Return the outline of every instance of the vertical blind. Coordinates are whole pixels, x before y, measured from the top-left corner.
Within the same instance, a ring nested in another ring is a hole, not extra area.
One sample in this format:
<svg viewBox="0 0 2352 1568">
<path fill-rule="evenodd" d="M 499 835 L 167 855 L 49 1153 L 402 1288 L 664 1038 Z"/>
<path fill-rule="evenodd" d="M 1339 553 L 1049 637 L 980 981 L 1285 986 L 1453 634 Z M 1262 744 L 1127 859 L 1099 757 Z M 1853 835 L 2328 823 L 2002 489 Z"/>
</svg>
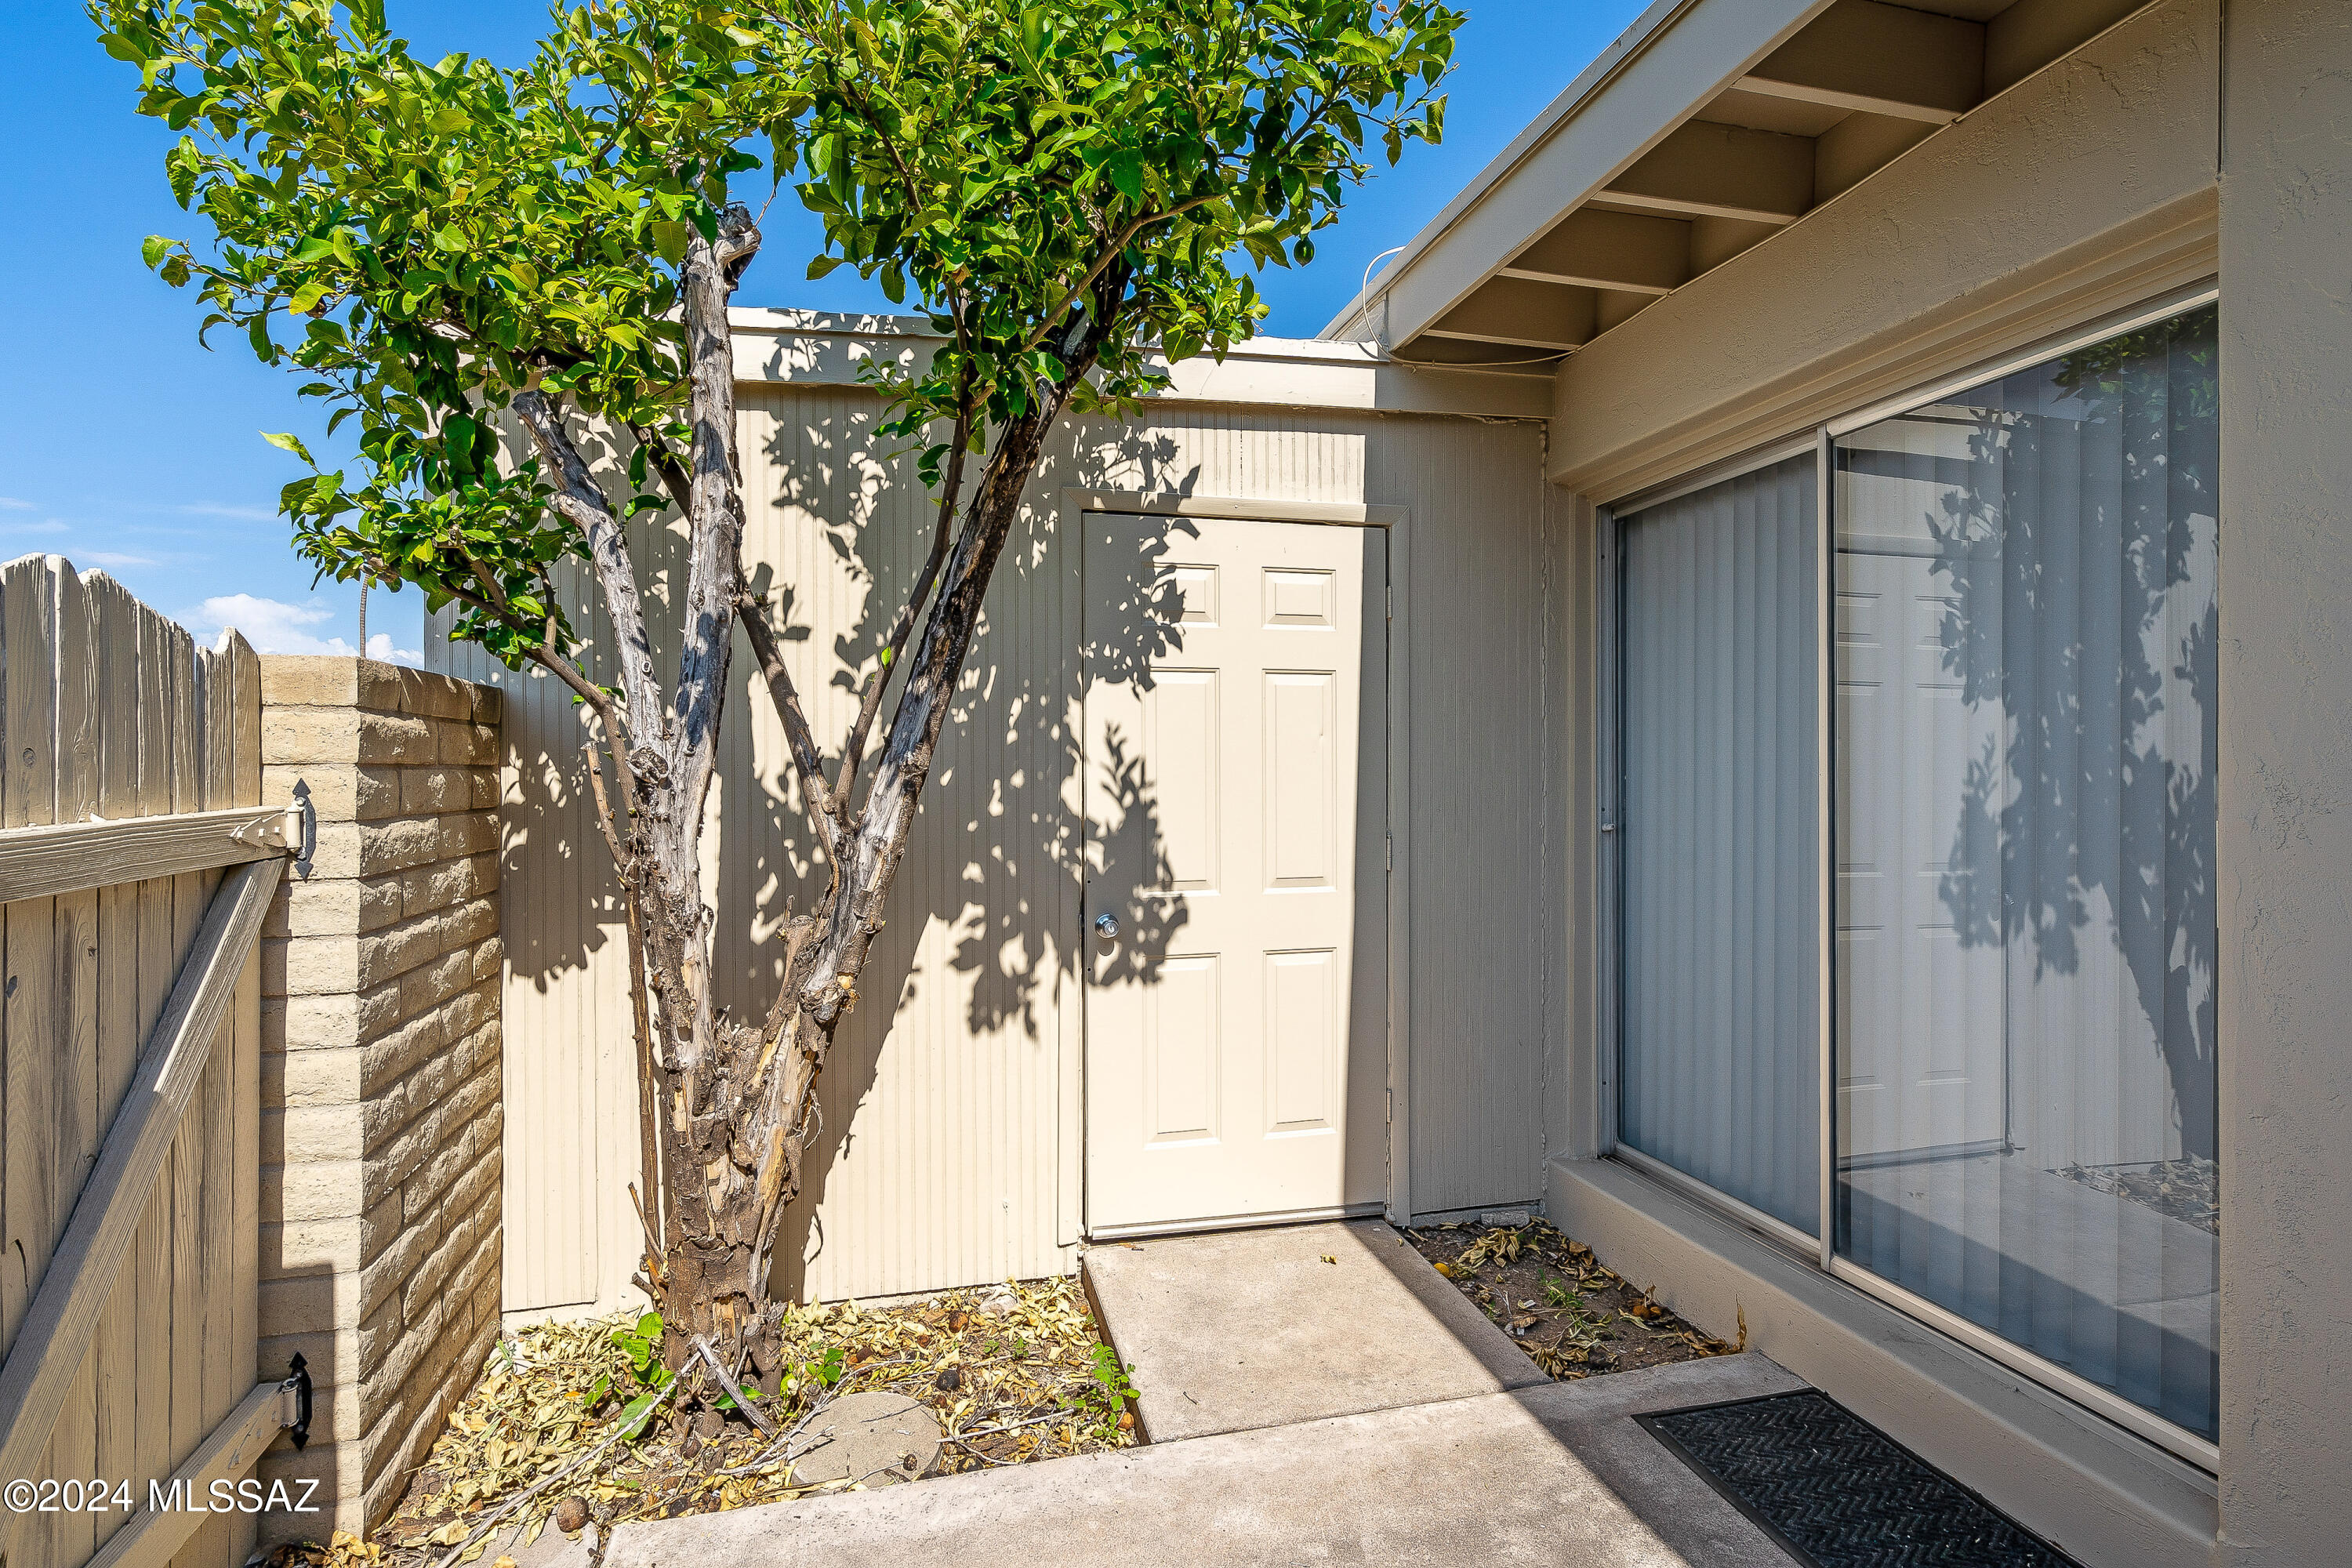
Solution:
<svg viewBox="0 0 2352 1568">
<path fill-rule="evenodd" d="M 1644 510 L 1623 521 L 1622 551 L 1621 1048 L 1619 1142 L 1808 1233 L 1819 1229 L 1819 1068 L 1815 805 L 1815 458 L 1807 455 L 1748 472 Z"/>
<path fill-rule="evenodd" d="M 2218 421 L 2214 310 L 2206 306 L 1872 426 L 1837 442 L 1834 481 L 1837 1151 L 1836 1247 L 1859 1264 L 2193 1433 L 2216 1433 L 2218 1196 L 2214 978 Z"/>
</svg>

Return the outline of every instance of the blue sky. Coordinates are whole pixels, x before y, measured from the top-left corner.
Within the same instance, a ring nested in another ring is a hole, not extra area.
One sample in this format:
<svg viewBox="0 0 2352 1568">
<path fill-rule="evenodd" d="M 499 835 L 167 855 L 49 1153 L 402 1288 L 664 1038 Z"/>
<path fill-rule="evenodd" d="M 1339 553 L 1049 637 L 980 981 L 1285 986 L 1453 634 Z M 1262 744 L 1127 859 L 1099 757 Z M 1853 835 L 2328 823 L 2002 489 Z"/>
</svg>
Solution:
<svg viewBox="0 0 2352 1568">
<path fill-rule="evenodd" d="M 260 365 L 228 334 L 214 353 L 194 343 L 195 300 L 158 282 L 140 262 L 140 241 L 150 233 L 202 237 L 167 192 L 160 162 L 172 135 L 132 112 L 136 73 L 99 48 L 76 0 L 0 0 L 0 143 L 13 150 L 0 174 L 0 559 L 42 551 L 109 571 L 145 601 L 208 635 L 227 621 L 268 651 L 329 651 L 356 644 L 357 590 L 329 584 L 315 593 L 274 511 L 277 489 L 299 468 L 257 433 L 287 429 L 315 437 L 320 411 L 294 396 L 295 377 Z M 1405 162 L 1358 191 L 1308 268 L 1264 276 L 1272 334 L 1311 336 L 1350 299 L 1373 256 L 1407 239 L 1641 10 L 1637 0 L 1467 0 L 1443 146 L 1409 149 Z M 788 195 L 771 210 L 765 246 L 739 298 L 743 304 L 838 310 L 887 310 L 878 292 L 845 268 L 814 284 L 803 276 L 822 234 Z M 390 0 L 391 16 L 424 54 L 462 50 L 518 62 L 546 24 L 539 0 Z M 422 613 L 415 593 L 370 598 L 373 651 L 417 649 Z"/>
</svg>

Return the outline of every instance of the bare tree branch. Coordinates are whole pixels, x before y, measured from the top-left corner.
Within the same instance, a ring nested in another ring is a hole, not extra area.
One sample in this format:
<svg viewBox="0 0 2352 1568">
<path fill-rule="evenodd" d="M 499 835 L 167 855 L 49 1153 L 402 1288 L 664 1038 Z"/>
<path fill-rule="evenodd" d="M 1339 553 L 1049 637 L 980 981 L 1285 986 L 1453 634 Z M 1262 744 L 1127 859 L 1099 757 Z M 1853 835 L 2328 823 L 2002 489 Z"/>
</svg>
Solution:
<svg viewBox="0 0 2352 1568">
<path fill-rule="evenodd" d="M 1041 318 L 1037 326 L 1015 353 L 1026 353 L 1043 343 L 1067 310 L 1102 277 L 1105 271 L 1143 229 L 1217 199 L 1223 193 L 1213 193 L 1187 200 L 1165 211 L 1132 219 L 1100 252 L 1079 280 L 1071 286 Z"/>
<path fill-rule="evenodd" d="M 673 503 L 685 514 L 692 505 L 690 480 L 685 468 L 655 430 L 631 422 L 627 426 L 632 436 L 647 453 L 649 462 L 661 480 Z"/>
<path fill-rule="evenodd" d="M 834 790 L 844 814 L 847 811 L 868 739 L 892 670 L 900 657 L 946 558 L 953 516 L 962 479 L 973 411 L 972 372 L 967 366 L 960 390 L 959 411 L 950 440 L 950 467 L 945 475 L 929 554 L 908 596 L 898 612 L 887 636 L 878 667 L 869 679 L 845 746 Z"/>
<path fill-rule="evenodd" d="M 617 640 L 623 697 L 636 742 L 649 742 L 656 737 L 636 728 L 656 726 L 662 708 L 660 689 L 654 670 L 642 602 L 624 529 L 544 394 L 534 388 L 517 395 L 511 403 L 558 483 L 553 503 L 583 533 Z"/>
<path fill-rule="evenodd" d="M 715 238 L 690 229 L 679 274 L 679 300 L 685 329 L 689 427 L 688 542 L 678 667 L 666 740 L 667 830 L 654 836 L 646 849 L 667 910 L 663 928 L 647 935 L 656 951 L 674 954 L 683 996 L 663 998 L 674 1053 L 683 1077 L 680 1110 L 690 1120 L 698 1114 L 717 1030 L 698 849 L 701 824 L 716 767 L 740 574 L 741 512 L 736 457 L 733 342 L 727 308 L 741 271 L 761 241 L 747 208 L 736 203 L 719 214 Z M 711 1203 L 707 1186 L 688 1189 Z"/>
</svg>

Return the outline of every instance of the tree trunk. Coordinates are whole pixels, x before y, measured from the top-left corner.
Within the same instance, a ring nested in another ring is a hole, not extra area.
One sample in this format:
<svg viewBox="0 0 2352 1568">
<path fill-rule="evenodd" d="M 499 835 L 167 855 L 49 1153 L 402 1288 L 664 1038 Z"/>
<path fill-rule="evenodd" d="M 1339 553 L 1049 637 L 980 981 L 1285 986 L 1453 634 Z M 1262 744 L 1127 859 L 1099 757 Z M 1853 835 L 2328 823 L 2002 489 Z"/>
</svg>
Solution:
<svg viewBox="0 0 2352 1568">
<path fill-rule="evenodd" d="M 667 1324 L 667 1361 L 681 1367 L 698 1336 L 720 1348 L 743 1344 L 764 1378 L 774 1371 L 776 1352 L 767 1287 L 782 1212 L 802 1190 L 808 1143 L 816 1130 L 814 1087 L 840 1026 L 859 1000 L 857 986 L 889 898 L 990 580 L 1019 516 L 1023 495 L 1067 393 L 1045 387 L 1031 412 L 1003 428 L 941 574 L 860 811 L 848 812 L 849 776 L 827 789 L 786 675 L 772 684 L 832 873 L 823 891 L 786 925 L 783 982 L 764 1021 L 730 1019 L 712 996 L 711 919 L 699 886 L 698 837 L 732 627 L 726 607 L 748 606 L 740 581 L 740 503 L 732 447 L 731 362 L 721 359 L 724 291 L 698 298 L 697 285 L 718 276 L 689 257 L 685 308 L 695 374 L 695 456 L 688 492 L 692 557 L 687 604 L 689 645 L 659 744 L 635 731 L 625 762 L 635 808 L 614 832 L 652 1005 L 641 1054 L 658 1077 L 658 1201 L 648 1207 L 647 1281 Z M 1074 377 L 1083 375 L 1100 348 L 1094 314 L 1078 316 L 1057 348 Z"/>
</svg>

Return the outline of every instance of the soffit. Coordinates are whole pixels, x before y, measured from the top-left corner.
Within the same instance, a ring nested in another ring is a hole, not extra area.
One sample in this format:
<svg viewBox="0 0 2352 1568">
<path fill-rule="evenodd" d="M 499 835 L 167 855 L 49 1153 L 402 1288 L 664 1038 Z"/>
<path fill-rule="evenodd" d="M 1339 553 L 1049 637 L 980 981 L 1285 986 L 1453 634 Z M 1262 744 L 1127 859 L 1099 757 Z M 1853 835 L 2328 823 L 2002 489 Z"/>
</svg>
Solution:
<svg viewBox="0 0 2352 1568">
<path fill-rule="evenodd" d="M 1414 240 L 1371 290 L 1324 330 L 1325 339 L 1378 339 L 1398 360 L 1526 368 L 1567 355 L 1676 289 L 1840 196 L 1926 139 L 2144 7 L 2141 0 L 1660 0 Z"/>
</svg>

